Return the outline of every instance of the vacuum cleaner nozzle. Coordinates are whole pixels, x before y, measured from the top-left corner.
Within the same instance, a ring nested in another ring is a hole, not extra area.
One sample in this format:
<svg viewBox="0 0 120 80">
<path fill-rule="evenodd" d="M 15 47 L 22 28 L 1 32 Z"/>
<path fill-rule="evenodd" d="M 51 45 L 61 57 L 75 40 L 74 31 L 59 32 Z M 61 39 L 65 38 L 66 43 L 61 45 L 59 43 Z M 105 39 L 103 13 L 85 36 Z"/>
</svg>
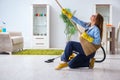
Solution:
<svg viewBox="0 0 120 80">
<path fill-rule="evenodd" d="M 54 62 L 54 60 L 62 56 L 59 56 L 51 59 L 49 59 L 44 62 L 49 63 Z"/>
<path fill-rule="evenodd" d="M 49 59 L 44 62 L 48 63 L 54 62 L 54 57 L 53 59 Z"/>
</svg>

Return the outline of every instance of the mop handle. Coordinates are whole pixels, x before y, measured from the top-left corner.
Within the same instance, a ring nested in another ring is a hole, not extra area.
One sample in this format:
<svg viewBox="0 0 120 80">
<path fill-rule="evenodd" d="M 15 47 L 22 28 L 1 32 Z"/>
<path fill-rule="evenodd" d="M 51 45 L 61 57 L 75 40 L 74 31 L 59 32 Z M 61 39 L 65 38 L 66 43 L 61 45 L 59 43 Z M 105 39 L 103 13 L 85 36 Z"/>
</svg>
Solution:
<svg viewBox="0 0 120 80">
<path fill-rule="evenodd" d="M 63 8 L 60 3 L 56 0 L 55 0 L 57 4 L 58 4 L 61 9 L 63 9 Z"/>
<path fill-rule="evenodd" d="M 73 25 L 78 31 L 80 34 L 82 33 L 75 24 L 75 22 L 74 24 L 72 20 L 68 18 Z M 58 5 L 62 10 L 63 8 L 60 3 L 56 0 L 55 0 Z"/>
</svg>

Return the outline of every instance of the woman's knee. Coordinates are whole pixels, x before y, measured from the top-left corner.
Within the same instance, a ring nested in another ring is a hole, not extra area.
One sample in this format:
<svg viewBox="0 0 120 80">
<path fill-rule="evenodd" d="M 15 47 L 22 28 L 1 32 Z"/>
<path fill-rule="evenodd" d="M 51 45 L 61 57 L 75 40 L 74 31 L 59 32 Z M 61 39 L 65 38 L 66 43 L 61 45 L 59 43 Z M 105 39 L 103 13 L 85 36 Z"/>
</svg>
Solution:
<svg viewBox="0 0 120 80">
<path fill-rule="evenodd" d="M 74 41 L 68 41 L 67 44 L 70 44 Z"/>
<path fill-rule="evenodd" d="M 77 65 L 79 64 L 74 61 L 70 61 L 68 64 L 69 67 L 73 69 L 79 67 Z"/>
<path fill-rule="evenodd" d="M 67 45 L 71 45 L 74 44 L 74 41 L 68 41 Z"/>
<path fill-rule="evenodd" d="M 73 69 L 76 68 L 74 65 L 70 64 L 68 64 L 69 67 Z"/>
</svg>

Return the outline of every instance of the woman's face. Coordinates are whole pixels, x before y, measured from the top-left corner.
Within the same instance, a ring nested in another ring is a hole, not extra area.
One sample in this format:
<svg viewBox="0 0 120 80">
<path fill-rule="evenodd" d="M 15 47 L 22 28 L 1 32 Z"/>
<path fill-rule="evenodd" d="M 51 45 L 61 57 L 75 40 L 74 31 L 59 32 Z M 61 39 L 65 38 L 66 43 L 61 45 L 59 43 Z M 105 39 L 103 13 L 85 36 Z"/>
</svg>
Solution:
<svg viewBox="0 0 120 80">
<path fill-rule="evenodd" d="M 97 14 L 95 14 L 90 17 L 91 22 L 95 22 L 96 20 Z"/>
</svg>

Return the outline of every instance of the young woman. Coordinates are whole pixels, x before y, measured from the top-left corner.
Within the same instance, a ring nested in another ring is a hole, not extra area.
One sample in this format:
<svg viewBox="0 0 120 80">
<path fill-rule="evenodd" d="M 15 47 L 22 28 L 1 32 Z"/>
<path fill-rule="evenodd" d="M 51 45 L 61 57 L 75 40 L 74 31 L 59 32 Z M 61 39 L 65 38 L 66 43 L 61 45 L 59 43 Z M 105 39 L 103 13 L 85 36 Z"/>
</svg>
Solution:
<svg viewBox="0 0 120 80">
<path fill-rule="evenodd" d="M 82 47 L 80 42 L 70 41 L 69 41 L 66 46 L 64 52 L 61 57 L 61 63 L 60 61 L 59 65 L 54 69 L 59 70 L 65 67 L 69 66 L 71 68 L 86 67 L 92 68 L 94 67 L 94 63 L 95 59 L 94 58 L 95 52 L 91 53 L 90 55 L 86 56 L 84 51 Z M 70 19 L 76 23 L 80 25 L 86 29 L 86 33 L 88 34 L 91 39 L 92 37 L 92 41 L 89 41 L 89 39 L 87 39 L 88 41 L 89 42 L 95 45 L 99 45 L 101 44 L 103 29 L 103 19 L 102 15 L 98 13 L 94 15 L 93 14 L 90 18 L 90 23 L 87 23 L 80 20 L 74 16 L 69 12 L 64 9 L 62 11 L 63 15 L 64 14 Z M 69 59 L 73 52 L 74 51 L 75 51 L 79 53 L 79 54 L 76 55 L 73 59 Z"/>
</svg>

